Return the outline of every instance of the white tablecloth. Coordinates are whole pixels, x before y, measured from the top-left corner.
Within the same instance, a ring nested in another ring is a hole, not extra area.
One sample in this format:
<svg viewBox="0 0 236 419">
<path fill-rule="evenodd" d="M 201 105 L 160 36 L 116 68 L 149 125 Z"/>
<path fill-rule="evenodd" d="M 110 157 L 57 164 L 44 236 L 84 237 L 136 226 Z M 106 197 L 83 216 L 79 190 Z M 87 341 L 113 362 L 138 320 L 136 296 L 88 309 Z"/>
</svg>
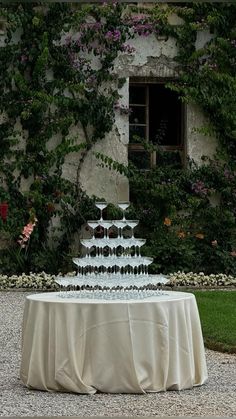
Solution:
<svg viewBox="0 0 236 419">
<path fill-rule="evenodd" d="M 98 390 L 111 393 L 139 393 L 186 389 L 206 382 L 207 372 L 201 328 L 198 311 L 194 295 L 187 293 L 169 291 L 167 295 L 148 298 L 144 300 L 112 301 L 81 299 L 62 299 L 55 293 L 36 294 L 26 298 L 23 326 L 23 340 L 21 370 L 21 378 L 27 387 L 36 389 L 52 391 L 67 391 L 79 393 L 94 393 Z"/>
</svg>

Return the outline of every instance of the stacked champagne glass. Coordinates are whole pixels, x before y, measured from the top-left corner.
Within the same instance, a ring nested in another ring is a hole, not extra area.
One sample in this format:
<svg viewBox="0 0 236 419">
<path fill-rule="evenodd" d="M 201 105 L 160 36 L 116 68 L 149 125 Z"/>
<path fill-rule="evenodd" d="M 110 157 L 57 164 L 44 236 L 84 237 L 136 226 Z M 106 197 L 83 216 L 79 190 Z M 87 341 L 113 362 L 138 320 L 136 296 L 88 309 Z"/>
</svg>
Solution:
<svg viewBox="0 0 236 419">
<path fill-rule="evenodd" d="M 168 282 L 167 278 L 160 274 L 151 276 L 148 272 L 148 266 L 152 263 L 153 259 L 149 257 L 145 257 L 141 255 L 141 248 L 145 243 L 144 239 L 136 238 L 134 234 L 134 229 L 138 224 L 138 220 L 127 220 L 125 216 L 125 211 L 129 206 L 129 202 L 122 202 L 118 203 L 119 208 L 123 211 L 123 217 L 119 220 L 104 220 L 103 215 L 103 211 L 108 205 L 104 202 L 96 202 L 96 207 L 100 209 L 100 219 L 86 222 L 91 230 L 91 238 L 80 240 L 86 252 L 84 257 L 74 258 L 73 261 L 77 267 L 77 275 L 71 276 L 57 277 L 56 281 L 62 290 L 61 297 L 75 297 L 111 299 L 135 299 L 146 298 L 155 295 L 163 295 L 162 285 Z M 100 237 L 96 237 L 96 232 L 98 227 L 102 233 Z M 157 285 L 155 290 L 147 289 L 151 285 Z"/>
</svg>

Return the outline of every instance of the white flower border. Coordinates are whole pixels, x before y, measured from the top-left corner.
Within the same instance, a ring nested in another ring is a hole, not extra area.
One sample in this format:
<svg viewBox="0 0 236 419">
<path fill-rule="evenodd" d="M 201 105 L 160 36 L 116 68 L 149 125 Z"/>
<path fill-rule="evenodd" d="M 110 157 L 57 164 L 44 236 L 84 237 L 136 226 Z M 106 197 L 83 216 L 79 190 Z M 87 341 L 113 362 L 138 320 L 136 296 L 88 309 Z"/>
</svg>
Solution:
<svg viewBox="0 0 236 419">
<path fill-rule="evenodd" d="M 177 286 L 194 287 L 198 288 L 199 287 L 236 287 L 236 277 L 231 275 L 221 274 L 215 274 L 205 275 L 203 272 L 197 273 L 190 272 L 186 273 L 180 271 L 168 275 L 169 280 L 170 280 L 168 285 L 175 287 Z M 9 276 L 5 275 L 0 275 L 0 290 L 23 289 L 57 290 L 60 289 L 58 285 L 55 281 L 56 276 L 42 272 L 40 273 L 35 273 L 16 275 Z M 75 275 L 75 271 L 67 274 L 72 276 Z"/>
<path fill-rule="evenodd" d="M 170 284 L 176 286 L 180 286 L 203 287 L 207 287 L 228 286 L 232 286 L 236 287 L 236 277 L 220 273 L 221 274 L 213 274 L 205 275 L 203 272 L 197 273 L 190 272 L 186 273 L 179 271 L 169 275 L 170 280 Z"/>
</svg>

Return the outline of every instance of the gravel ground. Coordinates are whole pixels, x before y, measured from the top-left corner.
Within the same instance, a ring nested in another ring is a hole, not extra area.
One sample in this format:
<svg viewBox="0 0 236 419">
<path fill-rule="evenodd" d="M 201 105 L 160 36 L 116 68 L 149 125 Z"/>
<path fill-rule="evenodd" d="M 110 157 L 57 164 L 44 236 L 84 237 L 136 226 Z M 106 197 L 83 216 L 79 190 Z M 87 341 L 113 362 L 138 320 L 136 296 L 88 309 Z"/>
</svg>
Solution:
<svg viewBox="0 0 236 419">
<path fill-rule="evenodd" d="M 233 417 L 236 413 L 236 355 L 224 354 L 208 350 L 206 350 L 209 378 L 206 385 L 189 390 L 141 395 L 125 394 L 111 394 L 79 395 L 67 393 L 52 393 L 29 390 L 21 383 L 19 377 L 21 334 L 21 328 L 25 296 L 33 293 L 19 292 L 0 292 L 0 405 L 0 416 L 7 416 L 140 416 L 222 416 Z"/>
</svg>

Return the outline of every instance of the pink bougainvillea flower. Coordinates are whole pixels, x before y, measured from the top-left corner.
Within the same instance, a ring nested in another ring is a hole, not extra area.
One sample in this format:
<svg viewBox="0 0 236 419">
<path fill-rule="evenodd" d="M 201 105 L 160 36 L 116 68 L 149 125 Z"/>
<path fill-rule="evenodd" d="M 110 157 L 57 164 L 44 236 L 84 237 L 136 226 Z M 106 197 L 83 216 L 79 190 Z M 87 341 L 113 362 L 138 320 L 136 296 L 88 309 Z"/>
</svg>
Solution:
<svg viewBox="0 0 236 419">
<path fill-rule="evenodd" d="M 21 63 L 27 62 L 28 60 L 28 56 L 24 54 L 22 54 L 20 58 Z"/>
<path fill-rule="evenodd" d="M 121 36 L 121 32 L 120 31 L 116 29 L 117 30 L 112 30 L 112 31 L 110 30 L 105 34 L 105 38 L 109 41 L 116 41 L 120 40 Z"/>
<path fill-rule="evenodd" d="M 196 182 L 192 184 L 192 190 L 197 194 L 203 197 L 207 195 L 209 190 L 208 189 L 202 181 L 199 180 L 197 181 Z"/>
<path fill-rule="evenodd" d="M 121 47 L 121 51 L 124 52 L 129 53 L 127 54 L 131 54 L 136 51 L 135 47 L 134 47 L 131 45 L 127 44 L 123 44 Z"/>
</svg>

